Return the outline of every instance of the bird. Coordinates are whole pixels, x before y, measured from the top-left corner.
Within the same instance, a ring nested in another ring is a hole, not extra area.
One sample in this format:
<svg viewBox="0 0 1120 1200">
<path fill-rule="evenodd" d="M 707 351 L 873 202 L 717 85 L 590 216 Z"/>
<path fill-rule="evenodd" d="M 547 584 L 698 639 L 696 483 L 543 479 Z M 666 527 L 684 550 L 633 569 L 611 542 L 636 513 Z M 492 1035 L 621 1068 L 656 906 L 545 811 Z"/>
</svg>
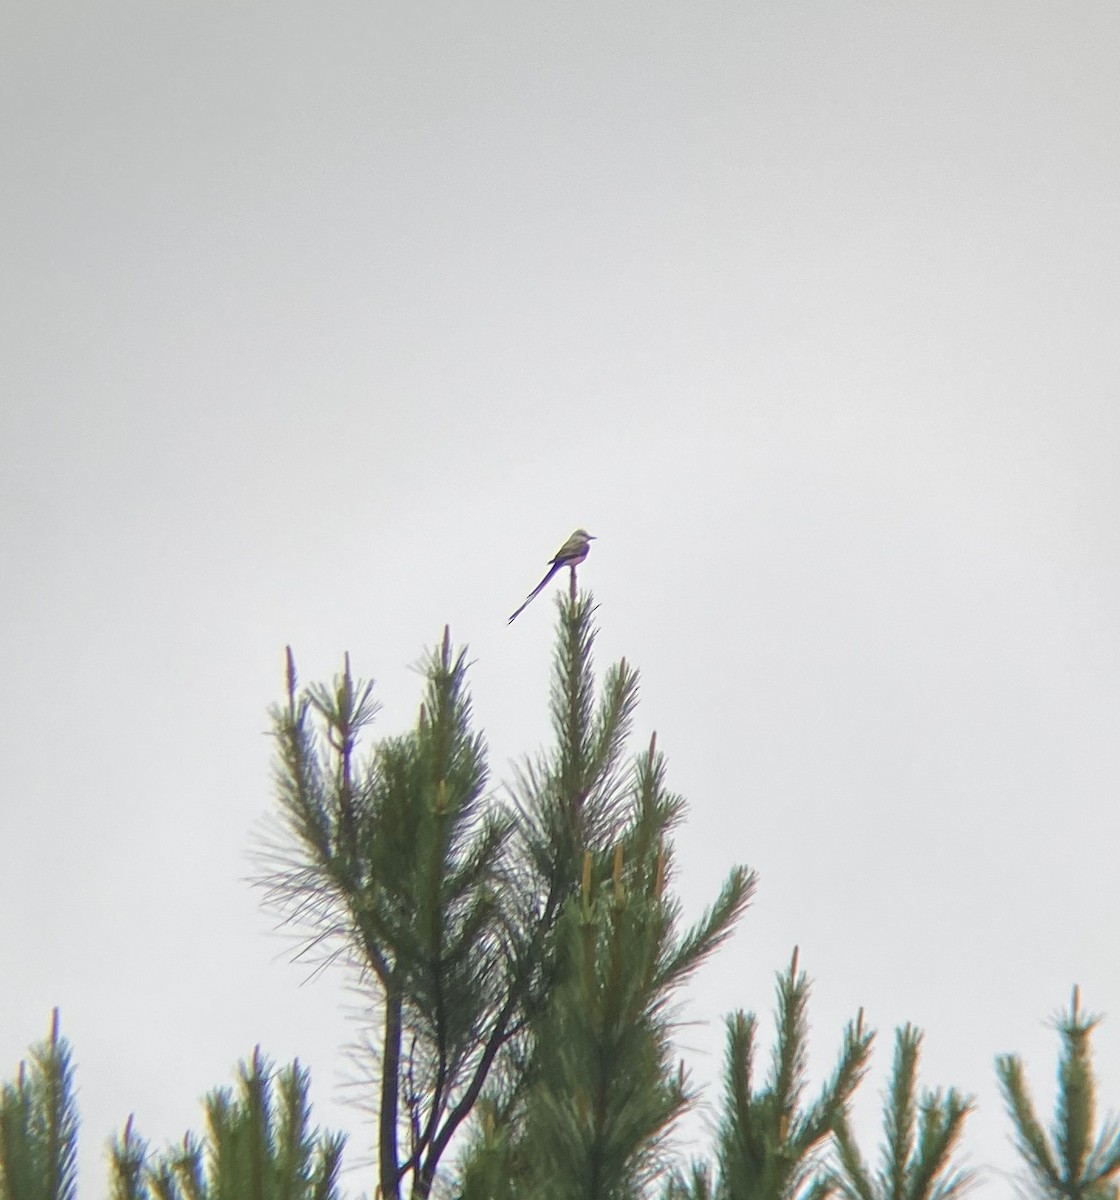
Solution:
<svg viewBox="0 0 1120 1200">
<path fill-rule="evenodd" d="M 554 557 L 550 560 L 550 568 L 546 575 L 521 605 L 508 619 L 511 624 L 524 609 L 545 587 L 559 570 L 566 566 L 573 569 L 585 560 L 589 551 L 589 543 L 596 538 L 582 528 L 576 530 L 561 547 Z"/>
</svg>

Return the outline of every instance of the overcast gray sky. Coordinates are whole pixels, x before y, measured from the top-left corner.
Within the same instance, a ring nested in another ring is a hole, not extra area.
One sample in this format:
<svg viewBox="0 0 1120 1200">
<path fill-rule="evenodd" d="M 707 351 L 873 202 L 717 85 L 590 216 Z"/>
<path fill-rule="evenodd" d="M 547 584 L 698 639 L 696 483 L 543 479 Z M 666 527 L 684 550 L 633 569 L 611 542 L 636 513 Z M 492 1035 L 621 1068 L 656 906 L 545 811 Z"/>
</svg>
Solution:
<svg viewBox="0 0 1120 1200">
<path fill-rule="evenodd" d="M 501 4 L 30 4 L 0 7 L 0 764 L 0 1077 L 9 1077 L 58 1004 L 80 1071 L 83 1200 L 104 1193 L 103 1142 L 129 1115 L 158 1143 L 201 1125 L 198 1099 L 259 1042 L 271 1056 L 310 1064 L 318 1119 L 352 1130 L 351 1164 L 370 1148 L 370 1132 L 340 1091 L 349 997 L 334 976 L 306 983 L 246 883 L 255 831 L 271 804 L 265 708 L 280 696 L 285 642 L 308 680 L 334 673 L 344 650 L 378 683 L 383 734 L 410 722 L 420 694 L 412 664 L 447 623 L 472 650 L 474 695 L 497 781 L 546 738 L 552 597 L 505 621 L 577 524 L 599 536 L 580 577 L 599 602 L 601 664 L 624 653 L 644 673 L 638 744 L 655 728 L 692 815 L 679 840 L 680 884 L 690 913 L 710 899 L 733 861 L 758 869 L 761 889 L 736 938 L 692 985 L 683 1044 L 699 1080 L 719 1073 L 721 1014 L 738 1005 L 770 1012 L 773 977 L 797 942 L 812 977 L 816 1078 L 860 1004 L 883 1037 L 860 1117 L 871 1135 L 895 1024 L 926 1028 L 925 1080 L 979 1095 L 966 1146 L 992 1200 L 1010 1196 L 1014 1163 L 991 1067 L 996 1052 L 1023 1051 L 1041 1104 L 1052 1102 L 1056 1039 L 1044 1024 L 1080 982 L 1088 1006 L 1114 1014 L 1096 1038 L 1106 1104 L 1120 1109 L 1120 982 L 1115 895 L 1120 734 L 1120 11 L 1115 4 L 782 2 Z"/>
</svg>

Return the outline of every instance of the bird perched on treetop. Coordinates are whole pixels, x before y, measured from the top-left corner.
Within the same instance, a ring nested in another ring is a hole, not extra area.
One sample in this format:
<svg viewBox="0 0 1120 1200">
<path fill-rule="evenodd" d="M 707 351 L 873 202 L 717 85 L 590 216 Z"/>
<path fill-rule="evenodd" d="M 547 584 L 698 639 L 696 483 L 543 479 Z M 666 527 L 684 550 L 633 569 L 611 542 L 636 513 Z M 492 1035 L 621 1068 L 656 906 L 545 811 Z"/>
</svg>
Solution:
<svg viewBox="0 0 1120 1200">
<path fill-rule="evenodd" d="M 590 541 L 595 540 L 594 536 L 581 529 L 577 529 L 567 540 L 550 562 L 550 569 L 542 580 L 521 605 L 509 618 L 510 624 L 536 596 L 540 593 L 559 570 L 566 566 L 572 569 L 584 561 L 588 554 Z"/>
</svg>

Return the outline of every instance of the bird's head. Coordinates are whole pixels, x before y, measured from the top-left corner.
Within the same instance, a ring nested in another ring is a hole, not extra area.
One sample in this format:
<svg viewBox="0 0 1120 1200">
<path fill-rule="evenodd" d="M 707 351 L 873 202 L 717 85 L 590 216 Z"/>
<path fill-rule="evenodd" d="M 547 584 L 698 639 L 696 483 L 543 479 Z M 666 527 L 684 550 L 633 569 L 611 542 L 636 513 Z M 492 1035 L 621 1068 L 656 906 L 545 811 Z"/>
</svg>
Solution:
<svg viewBox="0 0 1120 1200">
<path fill-rule="evenodd" d="M 585 529 L 577 529 L 572 536 L 572 540 L 578 539 L 584 541 L 596 540 L 594 535 L 589 534 Z"/>
</svg>

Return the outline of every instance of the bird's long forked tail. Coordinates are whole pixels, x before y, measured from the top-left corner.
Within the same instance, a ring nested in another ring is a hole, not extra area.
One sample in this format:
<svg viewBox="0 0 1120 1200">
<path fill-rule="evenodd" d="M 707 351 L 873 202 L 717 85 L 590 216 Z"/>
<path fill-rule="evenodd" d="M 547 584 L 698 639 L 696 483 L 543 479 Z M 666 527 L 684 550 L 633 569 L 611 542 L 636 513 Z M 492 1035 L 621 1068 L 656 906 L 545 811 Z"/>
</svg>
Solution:
<svg viewBox="0 0 1120 1200">
<path fill-rule="evenodd" d="M 562 563 L 556 562 L 537 586 L 527 597 L 521 605 L 509 618 L 507 623 L 512 623 L 528 605 L 546 586 L 563 565 Z"/>
</svg>

